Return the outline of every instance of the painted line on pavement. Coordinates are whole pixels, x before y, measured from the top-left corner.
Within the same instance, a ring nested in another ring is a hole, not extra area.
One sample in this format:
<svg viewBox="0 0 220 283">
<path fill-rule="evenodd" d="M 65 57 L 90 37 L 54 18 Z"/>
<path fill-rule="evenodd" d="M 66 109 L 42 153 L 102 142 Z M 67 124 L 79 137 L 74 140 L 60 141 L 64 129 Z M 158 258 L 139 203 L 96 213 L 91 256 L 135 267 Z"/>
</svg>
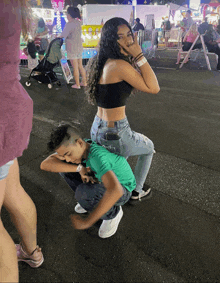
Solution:
<svg viewBox="0 0 220 283">
<path fill-rule="evenodd" d="M 176 68 L 172 68 L 164 67 L 159 67 L 155 66 L 155 68 L 160 69 L 165 69 L 176 70 Z"/>
<path fill-rule="evenodd" d="M 50 124 L 55 125 L 57 124 L 57 122 L 51 119 L 50 119 L 43 117 L 35 115 L 33 115 L 33 118 L 37 120 L 45 122 Z"/>
<path fill-rule="evenodd" d="M 33 119 L 35 119 L 39 121 L 45 122 L 56 126 L 60 121 L 56 121 L 51 119 L 48 119 L 48 118 L 36 115 L 33 115 Z M 80 122 L 79 121 L 75 119 L 76 120 L 66 121 L 62 121 L 64 122 L 74 124 L 76 124 L 80 125 Z"/>
</svg>

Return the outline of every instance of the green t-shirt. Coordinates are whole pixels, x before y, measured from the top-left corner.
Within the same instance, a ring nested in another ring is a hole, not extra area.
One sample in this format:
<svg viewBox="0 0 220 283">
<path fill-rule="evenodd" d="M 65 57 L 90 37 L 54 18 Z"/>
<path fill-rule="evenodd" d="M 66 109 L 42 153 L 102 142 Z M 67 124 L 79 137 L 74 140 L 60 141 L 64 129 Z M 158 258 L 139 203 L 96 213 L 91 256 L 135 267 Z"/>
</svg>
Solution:
<svg viewBox="0 0 220 283">
<path fill-rule="evenodd" d="M 113 171 L 117 177 L 121 185 L 123 186 L 130 192 L 134 190 L 136 186 L 136 181 L 133 173 L 130 166 L 125 158 L 116 154 L 112 153 L 105 148 L 101 146 L 94 142 L 92 142 L 90 146 L 89 152 L 86 161 L 85 159 L 86 165 L 86 167 L 90 167 L 93 172 L 94 172 L 97 179 L 101 182 L 101 177 L 106 173 L 109 171 Z M 91 140 L 85 140 L 87 142 Z"/>
</svg>

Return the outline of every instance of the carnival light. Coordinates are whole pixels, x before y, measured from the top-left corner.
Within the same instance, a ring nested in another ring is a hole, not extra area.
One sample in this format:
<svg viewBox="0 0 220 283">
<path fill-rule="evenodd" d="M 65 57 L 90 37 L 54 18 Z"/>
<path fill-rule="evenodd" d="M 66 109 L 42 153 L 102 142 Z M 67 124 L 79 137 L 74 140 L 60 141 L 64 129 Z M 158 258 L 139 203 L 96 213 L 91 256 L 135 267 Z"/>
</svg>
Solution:
<svg viewBox="0 0 220 283">
<path fill-rule="evenodd" d="M 51 0 L 51 3 L 57 18 L 57 32 L 60 33 L 61 33 L 64 26 L 62 28 L 62 23 L 61 19 L 62 17 L 65 22 L 63 15 L 63 11 L 65 2 L 65 0 Z M 65 26 L 65 23 L 64 24 Z"/>
</svg>

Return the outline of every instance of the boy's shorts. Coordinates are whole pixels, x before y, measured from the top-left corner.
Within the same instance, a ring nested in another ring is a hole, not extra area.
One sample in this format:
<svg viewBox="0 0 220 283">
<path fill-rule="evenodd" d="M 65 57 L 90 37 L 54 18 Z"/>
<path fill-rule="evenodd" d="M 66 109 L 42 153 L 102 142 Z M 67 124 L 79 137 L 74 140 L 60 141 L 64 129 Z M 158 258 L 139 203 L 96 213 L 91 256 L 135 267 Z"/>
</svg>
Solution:
<svg viewBox="0 0 220 283">
<path fill-rule="evenodd" d="M 14 162 L 14 160 L 8 162 L 7 163 L 0 167 L 0 180 L 2 180 L 6 178 L 9 172 L 10 167 Z"/>
</svg>

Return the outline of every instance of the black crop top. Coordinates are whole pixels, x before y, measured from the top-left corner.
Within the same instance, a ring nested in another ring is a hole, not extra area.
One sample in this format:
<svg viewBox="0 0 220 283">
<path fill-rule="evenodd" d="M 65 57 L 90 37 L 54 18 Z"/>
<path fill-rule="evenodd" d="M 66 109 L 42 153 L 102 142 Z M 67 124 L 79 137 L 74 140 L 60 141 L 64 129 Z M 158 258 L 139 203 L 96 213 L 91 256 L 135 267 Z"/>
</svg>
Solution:
<svg viewBox="0 0 220 283">
<path fill-rule="evenodd" d="M 125 81 L 120 82 L 108 84 L 98 84 L 97 87 L 97 93 L 95 96 L 97 106 L 108 109 L 124 106 L 126 105 L 126 101 L 127 99 L 131 93 L 133 87 Z"/>
</svg>

